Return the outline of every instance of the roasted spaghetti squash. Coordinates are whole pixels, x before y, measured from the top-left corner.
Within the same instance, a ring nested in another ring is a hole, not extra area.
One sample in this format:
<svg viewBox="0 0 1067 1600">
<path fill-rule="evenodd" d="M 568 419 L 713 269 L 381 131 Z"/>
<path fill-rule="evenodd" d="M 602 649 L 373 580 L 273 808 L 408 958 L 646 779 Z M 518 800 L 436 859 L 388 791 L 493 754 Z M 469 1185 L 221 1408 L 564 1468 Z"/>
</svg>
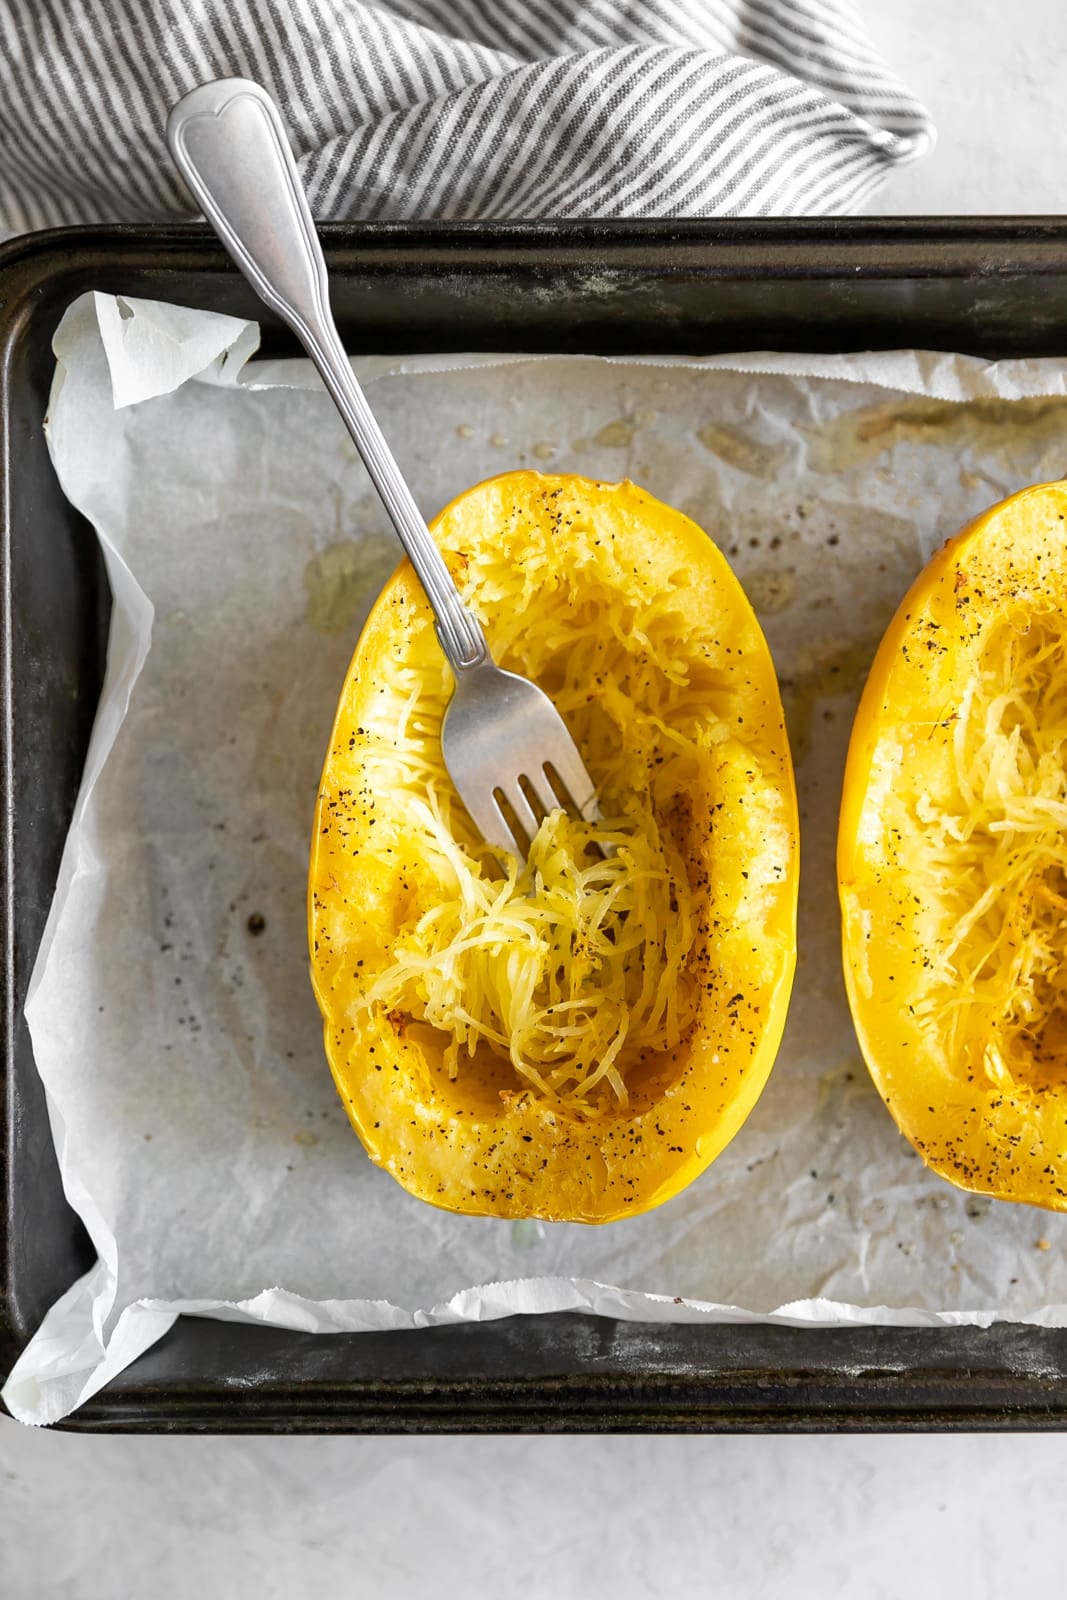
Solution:
<svg viewBox="0 0 1067 1600">
<path fill-rule="evenodd" d="M 723 557 L 697 526 L 634 486 L 515 471 L 467 491 L 438 516 L 432 529 L 466 601 L 484 625 L 496 661 L 539 682 L 566 720 L 598 788 L 602 820 L 594 827 L 554 810 L 543 822 L 525 865 L 480 842 L 443 768 L 439 731 L 452 684 L 421 589 L 405 562 L 376 601 L 346 678 L 319 792 L 310 869 L 309 913 L 313 982 L 324 1017 L 326 1053 L 351 1120 L 371 1158 L 420 1198 L 459 1213 L 601 1222 L 637 1213 L 669 1198 L 702 1171 L 740 1127 L 764 1086 L 781 1036 L 795 961 L 798 814 L 775 671 L 754 615 Z"/>
<path fill-rule="evenodd" d="M 978 518 L 941 549 L 915 583 L 880 644 L 856 718 L 846 769 L 838 857 L 846 981 L 858 1033 L 871 1073 L 896 1122 L 932 1168 L 965 1189 L 1064 1210 L 1067 1198 L 1067 483 L 1025 489 Z"/>
</svg>

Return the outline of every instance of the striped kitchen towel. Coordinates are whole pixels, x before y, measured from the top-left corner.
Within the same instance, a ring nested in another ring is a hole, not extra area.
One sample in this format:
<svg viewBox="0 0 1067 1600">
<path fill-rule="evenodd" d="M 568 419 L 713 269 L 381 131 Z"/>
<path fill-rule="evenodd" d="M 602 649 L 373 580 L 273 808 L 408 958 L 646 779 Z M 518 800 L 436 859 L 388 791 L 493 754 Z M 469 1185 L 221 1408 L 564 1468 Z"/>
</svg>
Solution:
<svg viewBox="0 0 1067 1600">
<path fill-rule="evenodd" d="M 926 152 L 934 136 L 929 116 L 881 61 L 847 0 L 372 0 L 0 0 L 0 228 L 9 233 L 67 223 L 182 219 L 195 212 L 167 154 L 163 133 L 168 108 L 194 85 L 220 76 L 252 76 L 265 86 L 284 110 L 314 214 L 321 219 L 482 218 L 822 214 L 854 211 L 894 167 Z"/>
</svg>

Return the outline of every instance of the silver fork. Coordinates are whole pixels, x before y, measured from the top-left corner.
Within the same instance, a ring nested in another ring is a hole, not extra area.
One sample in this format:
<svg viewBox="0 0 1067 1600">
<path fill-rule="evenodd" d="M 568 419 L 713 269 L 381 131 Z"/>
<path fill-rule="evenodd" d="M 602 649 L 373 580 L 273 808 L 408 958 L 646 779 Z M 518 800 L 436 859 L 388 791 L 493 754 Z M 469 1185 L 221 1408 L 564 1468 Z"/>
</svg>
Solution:
<svg viewBox="0 0 1067 1600">
<path fill-rule="evenodd" d="M 324 258 L 278 109 L 263 87 L 236 77 L 199 86 L 176 104 L 168 119 L 167 138 L 173 158 L 208 221 L 261 299 L 287 322 L 315 364 L 348 429 L 433 609 L 437 637 L 452 669 L 456 683 L 441 729 L 445 765 L 469 814 L 486 842 L 525 857 L 542 815 L 561 805 L 590 822 L 599 817 L 594 786 L 559 712 L 535 683 L 494 665 L 481 624 L 464 605 L 351 368 L 331 313 Z"/>
</svg>

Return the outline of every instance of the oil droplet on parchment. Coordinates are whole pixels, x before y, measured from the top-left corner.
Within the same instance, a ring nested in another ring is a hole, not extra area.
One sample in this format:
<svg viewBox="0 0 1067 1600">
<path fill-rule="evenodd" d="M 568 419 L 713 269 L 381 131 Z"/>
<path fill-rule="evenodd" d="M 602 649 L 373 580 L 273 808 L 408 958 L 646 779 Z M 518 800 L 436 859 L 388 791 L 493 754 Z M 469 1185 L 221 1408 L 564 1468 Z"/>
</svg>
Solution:
<svg viewBox="0 0 1067 1600">
<path fill-rule="evenodd" d="M 814 709 L 818 701 L 851 694 L 863 683 L 879 641 L 876 635 L 870 639 L 850 640 L 842 638 L 828 638 L 803 647 L 779 672 L 779 681 L 794 760 L 799 761 L 809 748 Z"/>
<path fill-rule="evenodd" d="M 464 423 L 458 425 L 455 431 L 457 436 L 463 439 L 471 439 L 474 435 L 474 429 L 468 424 Z"/>
<path fill-rule="evenodd" d="M 707 500 L 686 499 L 682 501 L 676 508 L 684 515 L 691 519 L 704 531 L 708 531 L 710 516 L 714 509 Z"/>
<path fill-rule="evenodd" d="M 781 448 L 762 445 L 740 433 L 736 429 L 716 424 L 709 424 L 696 431 L 696 437 L 709 451 L 731 466 L 753 476 L 765 473 L 777 464 L 781 457 Z"/>
<path fill-rule="evenodd" d="M 863 1062 L 858 1058 L 850 1058 L 823 1072 L 818 1081 L 816 1110 L 819 1116 L 828 1115 L 832 1117 L 843 1117 L 856 1101 L 874 1103 L 877 1099 L 877 1092 Z"/>
<path fill-rule="evenodd" d="M 513 1247 L 517 1250 L 527 1250 L 533 1248 L 545 1238 L 545 1231 L 543 1223 L 536 1219 L 525 1218 L 517 1221 L 512 1225 L 511 1238 Z"/>
<path fill-rule="evenodd" d="M 636 418 L 621 417 L 605 425 L 593 437 L 593 444 L 605 448 L 626 448 L 632 443 L 637 429 Z"/>
<path fill-rule="evenodd" d="M 807 437 L 809 463 L 814 472 L 836 474 L 887 453 L 903 443 L 931 444 L 960 453 L 968 448 L 989 462 L 1016 472 L 1021 457 L 1031 464 L 1030 469 L 1054 476 L 1062 470 L 1067 422 L 1067 401 L 1062 396 L 1012 400 L 988 399 L 957 403 L 920 398 L 886 403 L 841 414 L 820 428 L 802 428 Z M 1035 457 L 1043 464 L 1037 469 Z"/>
<path fill-rule="evenodd" d="M 748 577 L 744 586 L 753 607 L 759 615 L 774 615 L 785 611 L 793 601 L 795 590 L 795 577 L 790 571 L 763 570 Z"/>
<path fill-rule="evenodd" d="M 539 460 L 550 460 L 556 453 L 556 445 L 548 441 L 540 441 L 532 447 L 532 455 Z"/>
<path fill-rule="evenodd" d="M 306 596 L 305 619 L 313 631 L 326 636 L 337 635 L 352 627 L 366 603 L 377 591 L 398 564 L 401 553 L 394 539 L 377 534 L 368 534 L 361 538 L 343 540 L 327 546 L 304 565 L 303 580 Z"/>
</svg>

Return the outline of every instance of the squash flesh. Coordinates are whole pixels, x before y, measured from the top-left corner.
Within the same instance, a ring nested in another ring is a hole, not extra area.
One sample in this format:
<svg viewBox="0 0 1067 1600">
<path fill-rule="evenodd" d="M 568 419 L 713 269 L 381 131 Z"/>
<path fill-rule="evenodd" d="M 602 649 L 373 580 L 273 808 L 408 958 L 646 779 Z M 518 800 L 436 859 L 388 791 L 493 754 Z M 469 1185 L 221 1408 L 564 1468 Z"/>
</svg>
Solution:
<svg viewBox="0 0 1067 1600">
<path fill-rule="evenodd" d="M 859 1036 L 871 1073 L 899 1126 L 933 1168 L 963 1188 L 1067 1210 L 1067 675 L 1064 671 L 1067 589 L 1067 486 L 1055 484 L 1025 490 L 978 519 L 940 551 L 917 581 L 881 644 L 857 715 L 846 774 L 838 855 L 846 979 Z"/>
<path fill-rule="evenodd" d="M 590 830 L 555 812 L 542 828 L 523 874 L 478 841 L 442 769 L 438 732 L 452 684 L 413 574 L 403 565 L 372 612 L 347 678 L 320 792 L 310 876 L 312 963 L 331 1069 L 368 1153 L 422 1199 L 470 1213 L 601 1221 L 645 1209 L 686 1184 L 735 1133 L 764 1084 L 781 1032 L 795 958 L 796 806 L 774 670 L 754 617 L 723 559 L 697 527 L 634 487 L 515 472 L 468 492 L 438 517 L 433 529 L 466 599 L 484 623 L 497 661 L 540 682 L 569 724 L 599 789 L 608 860 L 586 852 Z"/>
<path fill-rule="evenodd" d="M 573 822 L 560 810 L 539 830 L 525 872 L 512 857 L 503 883 L 489 875 L 457 874 L 456 893 L 446 890 L 398 940 L 392 964 L 373 980 L 364 1004 L 408 1011 L 449 1037 L 444 1060 L 453 1081 L 482 1046 L 509 1060 L 523 1086 L 561 1109 L 589 1116 L 601 1113 L 593 1091 L 606 1082 L 620 1106 L 629 1104 L 625 1081 L 616 1063 L 625 1046 L 627 1056 L 674 1047 L 691 1024 L 694 1009 L 686 965 L 695 933 L 692 899 L 684 868 L 668 838 L 660 839 L 654 818 L 604 820 L 597 827 Z M 586 852 L 593 842 L 610 853 Z"/>
</svg>

